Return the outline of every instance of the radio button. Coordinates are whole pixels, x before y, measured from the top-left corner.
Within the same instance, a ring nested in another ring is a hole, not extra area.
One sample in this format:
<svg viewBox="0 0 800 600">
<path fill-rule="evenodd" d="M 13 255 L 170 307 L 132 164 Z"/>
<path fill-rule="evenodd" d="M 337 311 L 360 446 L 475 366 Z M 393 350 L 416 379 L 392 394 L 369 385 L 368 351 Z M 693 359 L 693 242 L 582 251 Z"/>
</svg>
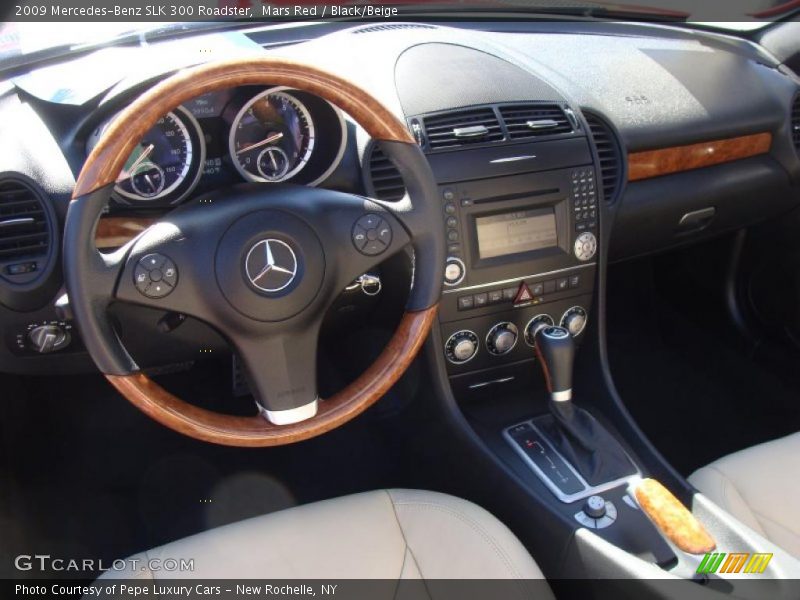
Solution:
<svg viewBox="0 0 800 600">
<path fill-rule="evenodd" d="M 582 261 L 590 260 L 595 255 L 597 248 L 597 240 L 594 234 L 590 232 L 584 232 L 578 236 L 574 244 L 574 253 L 577 258 Z"/>
<path fill-rule="evenodd" d="M 449 257 L 446 263 L 444 276 L 446 285 L 453 286 L 459 284 L 464 279 L 465 271 L 464 263 L 459 258 Z"/>
</svg>

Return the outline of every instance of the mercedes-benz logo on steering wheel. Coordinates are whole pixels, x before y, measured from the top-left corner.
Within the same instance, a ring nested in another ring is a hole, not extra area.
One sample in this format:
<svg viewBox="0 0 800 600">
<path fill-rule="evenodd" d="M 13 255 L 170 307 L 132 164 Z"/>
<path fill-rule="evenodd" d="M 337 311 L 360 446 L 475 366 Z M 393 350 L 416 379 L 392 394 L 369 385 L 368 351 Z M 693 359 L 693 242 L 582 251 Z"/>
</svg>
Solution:
<svg viewBox="0 0 800 600">
<path fill-rule="evenodd" d="M 251 284 L 258 289 L 270 293 L 281 291 L 290 285 L 297 277 L 298 263 L 295 253 L 287 243 L 277 239 L 270 238 L 259 241 L 252 246 L 245 259 L 245 266 L 246 274 Z"/>
</svg>

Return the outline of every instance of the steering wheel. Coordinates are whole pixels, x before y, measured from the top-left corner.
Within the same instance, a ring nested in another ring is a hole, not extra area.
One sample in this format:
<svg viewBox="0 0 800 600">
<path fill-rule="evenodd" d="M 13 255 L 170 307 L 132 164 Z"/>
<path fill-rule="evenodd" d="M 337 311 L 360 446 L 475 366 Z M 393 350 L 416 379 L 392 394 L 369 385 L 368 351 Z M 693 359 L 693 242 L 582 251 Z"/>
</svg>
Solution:
<svg viewBox="0 0 800 600">
<path fill-rule="evenodd" d="M 64 239 L 64 271 L 71 307 L 85 346 L 102 373 L 121 394 L 150 417 L 179 432 L 204 441 L 233 446 L 273 446 L 311 438 L 346 423 L 379 399 L 405 372 L 430 331 L 441 292 L 445 254 L 443 218 L 430 166 L 404 124 L 377 100 L 351 82 L 311 66 L 278 58 L 262 57 L 204 64 L 175 74 L 147 91 L 118 115 L 91 152 L 79 176 L 68 211 Z M 209 194 L 177 208 L 118 251 L 108 254 L 99 252 L 94 244 L 97 222 L 128 157 L 144 134 L 167 112 L 200 94 L 240 85 L 284 86 L 317 94 L 346 112 L 366 130 L 400 171 L 408 193 L 399 202 L 384 202 L 351 194 L 287 184 L 243 184 Z M 117 300 L 190 315 L 211 325 L 226 337 L 243 361 L 259 411 L 251 417 L 233 416 L 203 409 L 174 396 L 142 373 L 123 345 L 110 322 L 106 308 Z M 349 282 L 411 243 L 415 255 L 413 285 L 403 318 L 383 352 L 361 376 L 331 398 L 319 400 L 316 387 L 316 355 L 320 326 L 327 309 Z"/>
</svg>

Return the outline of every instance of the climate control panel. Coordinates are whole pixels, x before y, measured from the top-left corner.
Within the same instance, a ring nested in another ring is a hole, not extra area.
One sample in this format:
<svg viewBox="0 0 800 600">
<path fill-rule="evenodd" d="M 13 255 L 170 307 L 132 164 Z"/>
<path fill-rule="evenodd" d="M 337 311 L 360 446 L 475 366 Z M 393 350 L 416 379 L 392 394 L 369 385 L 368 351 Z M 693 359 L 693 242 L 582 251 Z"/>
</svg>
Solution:
<svg viewBox="0 0 800 600">
<path fill-rule="evenodd" d="M 444 352 L 448 365 L 448 371 L 452 375 L 504 365 L 513 362 L 535 359 L 534 333 L 539 326 L 559 324 L 567 328 L 575 338 L 579 338 L 585 330 L 588 320 L 587 311 L 584 307 L 583 301 L 587 306 L 592 297 L 588 296 L 570 301 L 555 302 L 546 306 L 531 306 L 511 311 L 442 325 Z"/>
</svg>

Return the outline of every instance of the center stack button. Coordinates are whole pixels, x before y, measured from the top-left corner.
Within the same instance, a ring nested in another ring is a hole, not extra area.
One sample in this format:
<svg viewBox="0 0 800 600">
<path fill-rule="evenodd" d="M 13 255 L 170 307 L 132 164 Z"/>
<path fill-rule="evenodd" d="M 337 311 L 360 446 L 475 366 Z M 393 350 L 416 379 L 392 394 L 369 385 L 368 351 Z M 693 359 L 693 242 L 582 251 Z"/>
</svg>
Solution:
<svg viewBox="0 0 800 600">
<path fill-rule="evenodd" d="M 457 285 L 463 281 L 465 274 L 465 268 L 464 264 L 460 259 L 453 257 L 448 257 L 446 261 L 445 272 L 445 285 L 452 286 Z"/>
</svg>

